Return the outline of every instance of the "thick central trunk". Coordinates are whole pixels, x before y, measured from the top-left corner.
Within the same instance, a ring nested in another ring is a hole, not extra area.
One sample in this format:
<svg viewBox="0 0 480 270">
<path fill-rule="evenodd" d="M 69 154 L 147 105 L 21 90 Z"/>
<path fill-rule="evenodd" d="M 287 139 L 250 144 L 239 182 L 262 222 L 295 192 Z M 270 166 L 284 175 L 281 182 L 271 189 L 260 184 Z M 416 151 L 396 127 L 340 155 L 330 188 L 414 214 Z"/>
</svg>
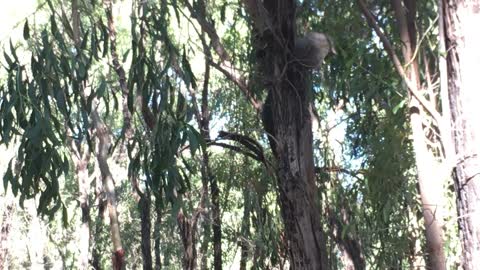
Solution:
<svg viewBox="0 0 480 270">
<path fill-rule="evenodd" d="M 304 94 L 298 92 L 299 88 L 305 92 L 306 88 L 302 76 L 289 76 L 296 88 L 292 87 L 289 83 L 284 83 L 281 87 L 270 90 L 280 94 L 272 97 L 272 113 L 274 125 L 275 152 L 278 168 L 277 172 L 282 216 L 284 220 L 291 262 L 293 269 L 326 269 L 326 262 L 325 241 L 322 234 L 320 223 L 320 211 L 316 204 L 317 200 L 313 161 L 311 122 L 308 106 L 308 102 Z"/>
<path fill-rule="evenodd" d="M 271 23 L 274 27 L 262 33 L 263 53 L 258 54 L 262 63 L 263 71 L 268 88 L 268 96 L 264 106 L 264 124 L 270 139 L 272 147 L 277 163 L 277 172 L 281 211 L 285 226 L 285 232 L 287 238 L 291 269 L 327 269 L 327 260 L 325 242 L 320 223 L 320 211 L 317 205 L 317 198 L 313 160 L 313 152 L 312 125 L 309 111 L 310 105 L 308 82 L 308 71 L 294 63 L 291 53 L 294 47 L 295 27 L 295 14 L 296 6 L 295 1 L 287 0 L 280 1 L 274 0 L 264 1 L 265 10 L 269 15 Z"/>
<path fill-rule="evenodd" d="M 480 108 L 478 104 L 478 95 L 480 80 L 478 73 L 480 66 L 480 40 L 477 27 L 480 22 L 480 4 L 476 1 L 462 0 L 458 1 L 442 0 L 442 5 L 444 32 L 444 38 L 447 50 L 447 63 L 448 87 L 452 120 L 452 133 L 454 141 L 456 165 L 455 190 L 457 197 L 458 220 L 460 232 L 460 238 L 463 250 L 463 269 L 477 269 L 480 264 L 480 158 L 480 123 L 478 119 Z"/>
</svg>

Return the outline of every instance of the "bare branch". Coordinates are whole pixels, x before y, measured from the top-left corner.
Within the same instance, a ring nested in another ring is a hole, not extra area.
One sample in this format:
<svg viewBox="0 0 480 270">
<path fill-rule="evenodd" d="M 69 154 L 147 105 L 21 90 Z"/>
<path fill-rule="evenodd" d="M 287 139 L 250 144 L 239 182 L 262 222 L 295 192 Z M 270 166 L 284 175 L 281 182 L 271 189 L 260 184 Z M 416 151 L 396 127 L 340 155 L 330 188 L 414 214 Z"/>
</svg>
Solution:
<svg viewBox="0 0 480 270">
<path fill-rule="evenodd" d="M 229 80 L 236 84 L 245 95 L 250 102 L 259 113 L 262 107 L 262 102 L 258 101 L 254 96 L 250 89 L 248 87 L 246 83 L 244 78 L 233 68 L 225 63 L 221 64 L 217 63 L 214 63 L 213 61 L 209 63 L 219 71 L 223 73 Z"/>
<path fill-rule="evenodd" d="M 261 110 L 262 104 L 254 96 L 252 92 L 248 87 L 245 79 L 234 66 L 231 61 L 231 58 L 227 51 L 221 42 L 220 38 L 217 33 L 215 28 L 212 23 L 207 20 L 206 13 L 204 9 L 205 5 L 204 0 L 197 0 L 198 4 L 201 8 L 196 10 L 188 1 L 183 1 L 190 12 L 193 18 L 195 18 L 204 32 L 206 32 L 212 43 L 213 49 L 220 59 L 219 63 L 216 63 L 210 58 L 210 64 L 225 75 L 230 80 L 238 86 L 245 95 L 249 101 L 258 112 Z M 200 38 L 205 45 L 206 43 L 203 37 L 199 35 Z"/>
</svg>

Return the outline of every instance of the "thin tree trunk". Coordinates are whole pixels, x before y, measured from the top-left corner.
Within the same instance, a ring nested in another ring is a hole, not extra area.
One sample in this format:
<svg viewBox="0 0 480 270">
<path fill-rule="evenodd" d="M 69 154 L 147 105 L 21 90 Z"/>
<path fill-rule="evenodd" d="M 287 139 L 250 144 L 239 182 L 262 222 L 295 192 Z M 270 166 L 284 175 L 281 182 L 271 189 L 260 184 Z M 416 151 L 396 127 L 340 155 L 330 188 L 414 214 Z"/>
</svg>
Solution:
<svg viewBox="0 0 480 270">
<path fill-rule="evenodd" d="M 432 155 L 427 148 L 425 134 L 423 130 L 423 122 L 420 103 L 417 99 L 409 95 L 410 101 L 410 123 L 413 135 L 413 146 L 420 190 L 424 220 L 425 224 L 428 259 L 428 265 L 430 269 L 446 269 L 445 258 L 443 247 L 443 234 L 442 197 L 443 181 L 433 176 L 431 170 L 434 166 L 434 161 Z M 414 58 L 413 52 L 416 48 L 416 32 L 415 25 L 416 11 L 415 2 L 411 0 L 405 0 L 403 6 L 401 0 L 392 0 L 392 5 L 394 9 L 400 33 L 400 37 L 403 45 L 402 50 L 404 61 L 411 63 L 407 68 L 406 73 L 407 79 L 411 82 L 413 87 L 412 91 L 419 92 L 421 91 L 420 75 L 418 63 Z"/>
<path fill-rule="evenodd" d="M 220 190 L 216 178 L 211 174 L 209 160 L 209 154 L 207 149 L 203 149 L 202 164 L 202 185 L 206 188 L 207 183 L 210 183 L 210 187 L 212 207 L 212 218 L 214 260 L 213 266 L 215 270 L 222 270 L 222 237 L 221 226 L 222 224 L 220 208 Z M 210 121 L 210 113 L 208 105 L 209 99 L 208 93 L 209 91 L 210 67 L 208 59 L 205 59 L 205 69 L 204 82 L 202 92 L 201 116 L 198 120 L 201 131 L 201 134 L 205 141 L 210 141 L 210 129 L 209 125 Z M 204 43 L 204 51 L 207 56 L 208 54 L 209 48 L 205 47 Z M 201 13 L 205 14 L 205 10 Z"/>
<path fill-rule="evenodd" d="M 478 119 L 480 115 L 479 94 L 480 77 L 478 73 L 480 69 L 480 41 L 478 33 L 478 26 L 480 22 L 480 5 L 478 1 L 468 0 L 443 0 L 441 6 L 443 14 L 442 18 L 444 35 L 441 39 L 445 40 L 447 52 L 447 72 L 451 114 L 452 120 L 452 133 L 456 156 L 454 185 L 457 197 L 457 207 L 460 236 L 463 252 L 462 265 L 464 269 L 477 269 L 480 264 L 480 123 Z"/>
<path fill-rule="evenodd" d="M 251 203 L 251 199 L 249 195 L 249 191 L 250 187 L 245 184 L 243 193 L 244 205 L 243 217 L 242 221 L 241 230 L 240 247 L 241 247 L 240 270 L 246 270 L 249 252 L 248 239 L 250 235 L 250 223 Z"/>
<path fill-rule="evenodd" d="M 209 164 L 209 153 L 205 147 L 202 151 L 201 176 L 202 182 L 202 195 L 199 203 L 191 218 L 187 218 L 181 210 L 178 214 L 177 219 L 184 248 L 183 269 L 197 269 L 197 264 L 196 235 L 198 219 L 200 216 L 205 214 L 206 201 L 208 197 L 208 185 L 210 181 L 212 190 L 215 188 L 218 190 L 218 186 L 216 186 L 216 182 L 212 185 L 214 180 L 211 174 Z M 204 83 L 203 83 L 201 108 L 199 110 L 196 98 L 196 88 L 191 93 L 193 106 L 195 110 L 196 119 L 199 126 L 201 135 L 205 141 L 210 141 L 210 131 L 209 127 L 210 113 L 208 107 L 208 96 L 210 72 L 210 66 L 208 60 L 205 60 L 205 66 Z M 217 238 L 220 244 L 220 252 L 216 254 L 217 246 L 215 240 L 215 225 L 213 225 L 214 229 L 214 269 L 221 269 L 221 231 Z M 201 268 L 207 268 L 206 256 L 208 245 L 208 237 L 209 233 L 206 233 L 202 246 L 202 257 Z M 215 216 L 215 206 L 212 192 L 213 216 Z M 210 229 L 206 222 L 203 227 L 205 232 Z M 208 48 L 204 46 L 204 50 L 207 54 Z M 179 69 L 178 71 L 181 75 L 183 74 Z M 219 195 L 217 191 L 217 203 Z M 216 208 L 219 209 L 218 203 Z M 215 224 L 215 217 L 213 221 Z"/>
<path fill-rule="evenodd" d="M 124 251 L 122 245 L 120 231 L 120 227 L 118 219 L 116 196 L 114 180 L 109 168 L 108 162 L 107 161 L 109 156 L 108 151 L 111 145 L 111 142 L 107 127 L 101 120 L 95 108 L 91 114 L 92 120 L 98 141 L 97 159 L 101 174 L 102 182 L 107 199 L 107 209 L 109 214 L 111 238 L 114 252 L 112 257 L 113 263 L 113 269 L 118 270 L 122 269 L 124 262 Z"/>
<path fill-rule="evenodd" d="M 113 269 L 118 270 L 122 269 L 124 262 L 124 251 L 121 242 L 120 228 L 118 218 L 116 197 L 114 180 L 108 164 L 109 153 L 109 149 L 111 146 L 111 141 L 108 128 L 101 119 L 97 110 L 98 105 L 98 101 L 95 99 L 90 116 L 98 141 L 96 157 L 101 174 L 103 189 L 106 195 L 107 201 L 107 205 L 110 221 L 111 238 L 114 250 L 112 260 Z M 73 30 L 75 46 L 79 46 L 81 44 L 80 33 L 80 17 L 77 0 L 73 0 L 72 5 Z M 84 99 L 86 99 L 85 93 L 82 93 Z M 86 89 L 80 84 L 82 90 Z"/>
<path fill-rule="evenodd" d="M 139 205 L 139 209 L 141 214 L 141 248 L 143 260 L 143 270 L 149 270 L 153 269 L 153 263 L 151 251 L 151 239 L 150 235 L 151 231 L 150 203 L 150 194 L 147 189 L 140 197 Z"/>
<path fill-rule="evenodd" d="M 75 154 L 73 157 L 79 190 L 79 195 L 78 199 L 80 204 L 81 214 L 80 237 L 80 254 L 77 261 L 79 269 L 88 269 L 88 263 L 90 243 L 90 213 L 89 196 L 90 184 L 88 172 L 88 165 L 90 158 L 90 149 L 83 149 L 81 143 L 76 143 L 70 138 L 70 149 Z M 72 0 L 72 26 L 74 30 L 74 41 L 77 46 L 80 42 L 79 32 L 80 26 L 80 20 L 78 2 L 77 0 Z"/>
<path fill-rule="evenodd" d="M 266 13 L 270 15 L 267 19 L 273 27 L 262 34 L 262 45 L 256 49 L 263 50 L 265 57 L 261 61 L 263 65 L 263 74 L 270 77 L 264 78 L 269 84 L 268 96 L 263 109 L 264 117 L 264 126 L 269 136 L 276 162 L 281 211 L 285 226 L 285 231 L 289 246 L 289 253 L 291 269 L 329 269 L 326 246 L 326 241 L 321 226 L 321 221 L 313 162 L 312 120 L 309 111 L 309 107 L 311 103 L 309 89 L 307 85 L 308 72 L 298 65 L 292 64 L 291 57 L 287 52 L 293 51 L 295 35 L 295 19 L 296 1 L 290 0 L 265 0 L 264 5 Z"/>
<path fill-rule="evenodd" d="M 118 77 L 119 84 L 122 95 L 123 127 L 123 132 L 126 140 L 128 141 L 133 137 L 132 118 L 132 114 L 128 107 L 128 101 L 129 91 L 127 84 L 126 73 L 119 59 L 117 51 L 117 46 L 116 31 L 113 16 L 113 6 L 111 0 L 104 0 L 104 5 L 108 23 L 110 46 L 110 53 L 112 60 L 112 65 Z M 153 263 L 151 251 L 151 231 L 150 208 L 150 193 L 147 188 L 142 194 L 142 192 L 139 187 L 136 175 L 129 174 L 129 179 L 131 183 L 133 195 L 137 198 L 138 205 L 141 216 L 141 239 L 142 261 L 143 269 L 149 270 L 153 268 Z M 142 13 L 141 15 L 141 37 L 139 47 L 139 52 L 143 55 L 144 51 L 144 47 L 143 43 L 145 30 L 144 27 L 144 18 Z M 145 12 L 144 7 L 146 3 L 144 1 L 140 4 L 139 13 Z M 140 103 L 137 105 L 141 106 L 141 97 L 139 97 Z M 140 96 L 141 90 L 138 91 Z M 143 83 L 137 82 L 141 85 Z"/>
<path fill-rule="evenodd" d="M 78 197 L 80 205 L 81 213 L 80 238 L 80 242 L 79 246 L 80 250 L 80 254 L 78 260 L 78 265 L 79 269 L 88 269 L 89 265 L 88 264 L 90 242 L 90 215 L 89 194 L 90 184 L 88 172 L 88 168 L 89 154 L 88 150 L 85 150 L 85 156 L 80 159 L 75 159 L 76 172 L 78 180 L 79 193 L 79 197 Z"/>
<path fill-rule="evenodd" d="M 157 202 L 155 205 L 155 209 L 156 217 L 154 228 L 154 245 L 155 265 L 155 270 L 158 270 L 162 269 L 160 251 L 160 225 L 162 221 L 162 215 L 160 206 L 159 206 Z"/>
<path fill-rule="evenodd" d="M 201 244 L 200 251 L 201 260 L 200 265 L 200 269 L 203 270 L 208 270 L 208 246 L 210 241 L 211 233 L 211 227 L 209 223 L 207 222 L 203 222 L 203 240 Z"/>
<path fill-rule="evenodd" d="M 95 231 L 93 232 L 92 239 L 93 246 L 92 253 L 92 258 L 91 263 L 92 267 L 96 270 L 102 270 L 101 264 L 102 258 L 102 248 L 98 244 L 97 239 L 99 239 L 103 232 L 103 227 L 105 216 L 106 201 L 103 195 L 104 194 L 103 189 L 100 173 L 98 171 L 98 167 L 95 170 L 95 175 L 97 176 L 95 180 L 95 204 L 98 208 L 97 217 L 95 221 Z"/>
<path fill-rule="evenodd" d="M 349 269 L 362 270 L 366 269 L 365 257 L 362 250 L 362 247 L 359 240 L 344 232 L 344 224 L 348 224 L 349 219 L 350 215 L 348 210 L 343 206 L 340 210 L 341 219 L 337 218 L 333 212 L 329 208 L 328 213 L 329 219 L 332 232 L 332 237 L 337 244 L 340 251 L 341 251 L 342 261 L 345 269 Z"/>
<path fill-rule="evenodd" d="M 376 20 L 367 7 L 365 1 L 361 0 L 357 0 L 361 10 L 365 16 L 369 25 L 378 35 L 395 68 L 407 86 L 409 99 L 410 117 L 410 124 L 412 129 L 413 139 L 413 145 L 415 156 L 421 200 L 426 232 L 428 259 L 428 267 L 432 269 L 446 269 L 443 247 L 443 232 L 442 225 L 443 221 L 442 212 L 443 194 L 442 190 L 444 182 L 440 179 L 446 175 L 434 174 L 431 171 L 435 164 L 432 154 L 428 150 L 426 144 L 421 112 L 423 108 L 435 119 L 441 131 L 444 132 L 445 123 L 435 107 L 425 99 L 421 90 L 420 74 L 417 60 L 414 59 L 414 52 L 417 46 L 416 41 L 417 32 L 415 28 L 416 10 L 415 1 L 411 0 L 404 0 L 402 5 L 402 0 L 391 0 L 397 21 L 400 37 L 402 44 L 402 52 L 405 64 L 402 64 L 393 47 L 388 39 L 378 25 Z"/>
<path fill-rule="evenodd" d="M 204 83 L 202 91 L 202 95 L 201 110 L 198 120 L 202 137 L 206 141 L 210 141 L 210 130 L 209 126 L 210 120 L 210 113 L 208 107 L 208 87 L 210 67 L 207 61 L 205 64 L 205 70 Z M 208 185 L 211 180 L 212 176 L 210 168 L 209 157 L 209 153 L 207 149 L 203 149 L 202 154 L 201 174 L 202 180 L 202 188 L 206 194 L 206 200 L 208 197 Z M 201 269 L 208 269 L 207 259 L 208 257 L 208 244 L 210 240 L 210 231 L 212 227 L 209 222 L 203 222 L 204 238 L 201 247 Z M 220 260 L 220 268 L 221 266 L 221 227 L 220 230 L 220 250 L 219 254 L 214 252 L 214 264 L 215 266 L 217 261 Z M 214 241 L 214 251 L 218 245 L 215 245 L 215 238 Z M 220 258 L 215 259 L 218 255 Z M 204 214 L 208 216 L 208 212 Z M 210 220 L 210 218 L 206 218 L 206 220 Z M 204 48 L 205 52 L 208 49 Z M 212 196 L 212 202 L 213 200 L 213 194 Z"/>
<path fill-rule="evenodd" d="M 221 225 L 220 200 L 219 202 L 220 196 L 220 192 L 217 181 L 215 177 L 210 177 L 210 188 L 212 204 L 212 217 L 213 241 L 214 261 L 214 265 L 213 269 L 218 270 L 222 270 L 222 248 L 221 244 L 222 236 L 221 229 Z"/>
<path fill-rule="evenodd" d="M 194 218 L 190 219 L 184 215 L 182 210 L 180 210 L 177 216 L 177 220 L 184 249 L 183 256 L 183 262 L 182 262 L 184 270 L 193 270 L 197 268 L 197 254 L 195 245 L 196 245 L 195 227 L 193 222 Z"/>
</svg>

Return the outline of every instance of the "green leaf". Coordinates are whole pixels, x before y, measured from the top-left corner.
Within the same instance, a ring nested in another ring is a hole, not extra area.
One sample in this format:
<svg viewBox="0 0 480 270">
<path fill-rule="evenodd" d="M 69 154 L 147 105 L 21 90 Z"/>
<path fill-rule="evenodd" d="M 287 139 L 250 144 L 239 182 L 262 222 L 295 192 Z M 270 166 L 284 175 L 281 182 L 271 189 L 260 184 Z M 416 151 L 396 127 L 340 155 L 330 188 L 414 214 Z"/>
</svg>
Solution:
<svg viewBox="0 0 480 270">
<path fill-rule="evenodd" d="M 3 178 L 4 190 L 7 191 L 8 183 L 13 181 L 13 172 L 11 168 L 12 162 L 12 160 L 10 160 L 7 170 Z"/>
<path fill-rule="evenodd" d="M 226 1 L 221 7 L 220 12 L 220 20 L 223 24 L 225 22 L 225 18 L 226 8 L 228 4 Z"/>
<path fill-rule="evenodd" d="M 400 103 L 395 106 L 392 111 L 393 111 L 394 115 L 395 114 L 397 113 L 399 109 L 403 108 L 406 102 L 406 101 L 404 98 Z"/>
<path fill-rule="evenodd" d="M 58 27 L 56 23 L 56 21 L 54 15 L 50 16 L 51 31 L 53 36 L 55 36 L 58 32 Z"/>
<path fill-rule="evenodd" d="M 25 40 L 28 40 L 30 37 L 30 32 L 28 23 L 28 19 L 27 19 L 24 25 L 23 32 L 23 36 Z"/>
<path fill-rule="evenodd" d="M 69 38 L 73 39 L 74 35 L 73 34 L 73 29 L 70 24 L 70 20 L 68 19 L 66 14 L 65 14 L 62 9 L 62 18 L 61 16 L 62 25 L 63 25 L 66 32 L 69 37 Z"/>
<path fill-rule="evenodd" d="M 16 51 L 13 44 L 11 38 L 10 40 L 10 49 L 13 57 L 15 61 L 15 63 L 18 63 L 19 62 L 18 58 L 16 54 Z"/>
<path fill-rule="evenodd" d="M 102 77 L 101 82 L 96 93 L 96 94 L 98 97 L 102 97 L 104 96 L 107 84 L 106 83 L 105 78 L 103 78 Z"/>
<path fill-rule="evenodd" d="M 68 211 L 65 205 L 62 204 L 62 221 L 64 228 L 67 228 L 68 224 Z"/>
<path fill-rule="evenodd" d="M 191 84 L 194 89 L 198 88 L 197 87 L 196 82 L 196 79 L 192 71 L 191 66 L 186 56 L 186 50 L 185 47 L 183 52 L 182 59 L 182 63 L 183 69 L 185 73 L 185 78 L 183 78 L 188 88 Z"/>
<path fill-rule="evenodd" d="M 13 69 L 14 68 L 12 59 L 10 58 L 8 54 L 4 51 L 4 57 L 6 61 L 9 68 L 9 69 Z"/>
<path fill-rule="evenodd" d="M 193 132 L 188 129 L 187 128 L 187 133 L 190 145 L 190 149 L 192 156 L 194 156 L 196 151 L 199 147 L 200 143 L 199 145 L 198 137 Z"/>
<path fill-rule="evenodd" d="M 55 96 L 54 96 L 56 100 L 60 111 L 64 116 L 68 116 L 68 114 L 65 97 L 64 90 L 60 88 L 55 88 Z"/>
<path fill-rule="evenodd" d="M 84 37 L 80 46 L 81 51 L 82 50 L 85 50 L 88 40 L 89 34 L 88 30 L 83 36 L 84 36 Z"/>
<path fill-rule="evenodd" d="M 125 63 L 130 52 L 130 49 L 127 49 L 124 53 L 122 57 L 122 62 Z"/>
</svg>

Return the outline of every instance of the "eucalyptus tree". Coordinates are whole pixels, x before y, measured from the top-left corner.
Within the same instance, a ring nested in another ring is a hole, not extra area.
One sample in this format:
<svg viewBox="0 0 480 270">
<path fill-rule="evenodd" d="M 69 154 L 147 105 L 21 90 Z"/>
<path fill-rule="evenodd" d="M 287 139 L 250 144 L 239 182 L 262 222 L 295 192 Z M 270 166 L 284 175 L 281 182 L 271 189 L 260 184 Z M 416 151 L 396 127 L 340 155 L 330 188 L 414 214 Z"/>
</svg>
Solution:
<svg viewBox="0 0 480 270">
<path fill-rule="evenodd" d="M 109 213 L 114 254 L 112 264 L 117 269 L 122 269 L 124 252 L 121 242 L 120 226 L 117 217 L 115 187 L 109 162 L 112 151 L 123 138 L 128 138 L 128 155 L 132 161 L 129 173 L 131 180 L 137 180 L 140 168 L 147 179 L 143 192 L 151 188 L 159 201 L 163 200 L 162 189 L 166 191 L 167 200 L 171 202 L 178 200 L 176 193 L 185 183 L 175 165 L 175 156 L 178 148 L 188 141 L 194 141 L 198 145 L 198 132 L 188 124 L 187 104 L 183 95 L 171 86 L 169 78 L 158 64 L 156 49 L 159 30 L 166 36 L 163 18 L 154 15 L 151 19 L 157 22 L 152 28 L 140 31 L 142 36 L 134 36 L 134 44 L 147 44 L 143 46 L 135 46 L 132 58 L 133 68 L 128 69 L 131 73 L 127 80 L 119 62 L 110 0 L 105 2 L 104 9 L 95 2 L 74 1 L 71 13 L 59 3 L 47 1 L 51 20 L 38 31 L 26 21 L 23 34 L 28 43 L 29 62 L 19 58 L 16 53 L 22 49 L 11 44 L 9 53 L 4 55 L 8 74 L 7 83 L 2 89 L 1 115 L 2 143 L 10 143 L 13 137 L 18 136 L 20 143 L 15 163 L 11 160 L 3 182 L 10 185 L 14 194 L 20 196 L 20 202 L 40 194 L 38 212 L 52 217 L 58 209 L 62 209 L 65 225 L 67 221 L 67 210 L 60 197 L 59 182 L 69 171 L 69 145 L 72 141 L 97 157 L 96 166 L 100 168 L 103 190 L 97 197 L 106 197 L 106 209 Z M 118 97 L 123 99 L 123 122 L 121 134 L 114 134 L 112 126 L 106 125 L 110 116 L 119 112 Z M 110 56 L 115 73 L 101 72 L 102 62 Z M 138 100 L 135 104 L 141 114 L 139 119 L 129 119 L 134 110 L 132 99 Z M 153 31 L 149 40 L 145 41 L 145 31 Z M 141 186 L 134 186 L 135 190 L 142 194 Z M 142 144 L 146 140 L 151 141 L 151 146 Z M 133 21 L 133 26 L 138 28 L 137 21 Z M 113 135 L 116 143 L 111 142 Z M 97 205 L 102 209 L 103 203 Z M 71 24 L 69 17 L 74 18 Z"/>
<path fill-rule="evenodd" d="M 183 256 L 183 269 L 222 269 L 233 255 L 230 248 L 239 234 L 240 267 L 274 268 L 289 265 L 293 269 L 332 269 L 349 265 L 355 269 L 417 267 L 424 259 L 422 247 L 426 242 L 429 265 L 436 269 L 445 268 L 442 216 L 437 212 L 442 185 L 428 174 L 428 169 L 452 154 L 447 139 L 449 132 L 444 93 L 436 88 L 437 57 L 435 29 L 436 4 L 432 1 L 417 3 L 406 1 L 379 2 L 266 0 L 218 1 L 133 1 L 129 19 L 130 31 L 118 30 L 116 9 L 111 1 L 77 1 L 69 3 L 46 1 L 51 20 L 41 27 L 25 23 L 24 35 L 27 40 L 29 60 L 17 56 L 22 49 L 13 43 L 4 55 L 8 77 L 0 92 L 0 125 L 2 143 L 9 143 L 17 137 L 20 143 L 16 160 L 11 162 L 4 180 L 22 200 L 40 195 L 39 212 L 52 216 L 60 208 L 67 214 L 58 186 L 74 162 L 81 193 L 79 198 L 86 235 L 92 196 L 102 203 L 103 193 L 90 193 L 89 169 L 97 167 L 106 190 L 116 269 L 123 266 L 126 239 L 121 222 L 116 222 L 115 193 L 121 189 L 113 182 L 112 157 L 118 154 L 126 163 L 131 194 L 139 209 L 143 269 L 179 264 Z M 294 48 L 304 34 L 313 31 L 324 32 L 333 38 L 337 54 L 316 70 L 303 66 Z M 323 137 L 330 131 L 329 113 L 340 111 L 346 122 L 345 149 L 334 150 L 328 139 L 312 137 L 312 122 L 319 120 Z M 228 119 L 217 138 L 212 140 L 211 121 Z M 241 208 L 243 219 L 233 226 L 223 218 L 234 213 Z M 163 227 L 178 228 L 178 236 L 167 238 L 161 234 Z M 425 236 L 420 233 L 419 212 L 425 220 Z M 243 155 L 217 151 L 212 147 L 222 147 Z M 154 227 L 154 257 L 151 244 L 152 223 Z M 98 268 L 98 255 L 95 250 L 92 262 Z M 443 168 L 441 176 L 447 179 L 448 169 Z M 84 252 L 79 264 L 85 266 Z M 415 197 L 420 192 L 422 203 Z"/>
<path fill-rule="evenodd" d="M 448 89 L 448 95 L 442 96 L 445 100 L 445 111 L 451 114 L 451 133 L 454 149 L 450 158 L 450 165 L 454 167 L 454 180 L 461 242 L 463 250 L 462 269 L 475 269 L 480 262 L 480 227 L 478 222 L 480 203 L 478 190 L 480 189 L 479 177 L 480 151 L 480 126 L 477 117 L 480 113 L 478 103 L 478 88 L 479 78 L 476 72 L 480 64 L 480 55 L 478 48 L 480 41 L 475 27 L 480 21 L 480 14 L 477 1 L 439 1 L 440 29 L 441 57 L 444 58 L 442 73 L 442 88 Z"/>
</svg>

